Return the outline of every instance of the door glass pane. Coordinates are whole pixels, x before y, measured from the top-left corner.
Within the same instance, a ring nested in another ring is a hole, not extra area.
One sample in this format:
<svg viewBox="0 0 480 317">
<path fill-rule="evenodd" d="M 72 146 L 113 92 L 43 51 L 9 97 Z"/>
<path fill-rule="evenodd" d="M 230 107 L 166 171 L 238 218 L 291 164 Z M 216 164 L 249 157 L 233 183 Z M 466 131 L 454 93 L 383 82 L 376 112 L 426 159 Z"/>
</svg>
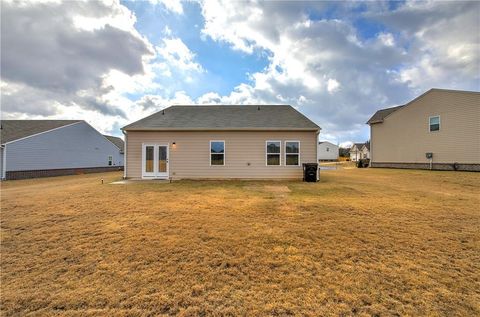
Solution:
<svg viewBox="0 0 480 317">
<path fill-rule="evenodd" d="M 153 163 L 154 159 L 154 147 L 152 146 L 146 146 L 145 151 L 145 172 L 153 172 L 153 167 L 154 167 Z"/>
<path fill-rule="evenodd" d="M 167 171 L 167 150 L 166 146 L 159 146 L 159 158 L 158 167 L 158 171 L 163 173 Z"/>
</svg>

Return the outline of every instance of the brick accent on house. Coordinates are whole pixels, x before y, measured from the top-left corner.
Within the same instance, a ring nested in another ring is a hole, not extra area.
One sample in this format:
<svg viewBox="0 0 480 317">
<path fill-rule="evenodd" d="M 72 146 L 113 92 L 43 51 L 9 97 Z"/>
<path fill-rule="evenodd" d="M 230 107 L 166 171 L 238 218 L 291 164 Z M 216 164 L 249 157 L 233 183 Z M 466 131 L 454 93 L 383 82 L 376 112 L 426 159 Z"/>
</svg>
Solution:
<svg viewBox="0 0 480 317">
<path fill-rule="evenodd" d="M 72 175 L 92 173 L 106 172 L 123 170 L 123 166 L 109 166 L 105 167 L 94 167 L 80 168 L 58 169 L 41 170 L 19 171 L 6 171 L 6 180 L 14 180 L 34 178 L 47 177 L 59 176 Z"/>
<path fill-rule="evenodd" d="M 453 163 L 432 163 L 432 170 L 446 170 L 455 171 L 453 170 L 462 171 L 473 171 L 480 172 L 480 164 L 475 164 Z M 369 167 L 380 168 L 388 168 L 411 169 L 430 169 L 430 163 L 389 163 L 375 162 L 371 162 Z"/>
</svg>

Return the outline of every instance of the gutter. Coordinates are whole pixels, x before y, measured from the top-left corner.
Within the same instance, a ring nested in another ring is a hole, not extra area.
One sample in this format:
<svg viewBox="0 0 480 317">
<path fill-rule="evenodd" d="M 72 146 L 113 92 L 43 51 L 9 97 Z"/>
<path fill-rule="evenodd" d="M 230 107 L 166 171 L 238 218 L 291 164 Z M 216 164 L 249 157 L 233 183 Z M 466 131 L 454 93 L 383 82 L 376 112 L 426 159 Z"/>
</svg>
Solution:
<svg viewBox="0 0 480 317">
<path fill-rule="evenodd" d="M 167 127 L 165 128 L 124 128 L 120 130 L 125 131 L 294 131 L 317 132 L 321 131 L 321 128 L 173 128 Z"/>
</svg>

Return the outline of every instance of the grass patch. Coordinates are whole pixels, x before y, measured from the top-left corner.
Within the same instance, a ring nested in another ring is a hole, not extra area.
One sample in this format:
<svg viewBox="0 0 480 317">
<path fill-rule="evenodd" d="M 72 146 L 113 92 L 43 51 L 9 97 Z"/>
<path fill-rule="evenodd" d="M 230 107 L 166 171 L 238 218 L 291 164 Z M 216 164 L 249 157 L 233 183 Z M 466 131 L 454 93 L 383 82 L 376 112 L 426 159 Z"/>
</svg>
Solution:
<svg viewBox="0 0 480 317">
<path fill-rule="evenodd" d="M 378 169 L 322 170 L 321 183 L 307 183 L 292 181 L 185 181 L 157 184 L 102 185 L 100 179 L 110 182 L 120 178 L 120 173 L 93 174 L 77 176 L 6 182 L 1 184 L 1 279 L 2 315 L 146 315 L 282 315 L 397 315 L 472 316 L 480 314 L 480 232 L 479 194 L 480 174 Z"/>
</svg>

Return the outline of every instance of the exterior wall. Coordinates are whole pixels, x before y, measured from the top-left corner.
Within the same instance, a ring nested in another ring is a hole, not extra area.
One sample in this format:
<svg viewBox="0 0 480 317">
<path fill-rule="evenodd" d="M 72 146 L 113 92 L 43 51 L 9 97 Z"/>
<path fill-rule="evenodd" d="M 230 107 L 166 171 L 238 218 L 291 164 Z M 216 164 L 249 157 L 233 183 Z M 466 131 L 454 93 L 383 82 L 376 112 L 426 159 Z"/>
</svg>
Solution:
<svg viewBox="0 0 480 317">
<path fill-rule="evenodd" d="M 115 166 L 108 166 L 106 167 L 80 168 L 64 169 L 53 169 L 43 170 L 21 171 L 10 171 L 6 172 L 6 180 L 14 180 L 34 178 L 60 176 L 93 173 L 105 172 L 118 171 L 124 168 L 123 167 Z"/>
<path fill-rule="evenodd" d="M 480 93 L 459 92 L 434 90 L 428 93 L 385 118 L 384 123 L 371 124 L 371 152 L 372 166 L 377 166 L 381 163 L 406 163 L 425 164 L 429 162 L 424 153 L 433 152 L 433 164 L 441 163 L 450 164 L 457 162 L 463 164 L 480 164 Z M 429 116 L 440 115 L 440 131 L 429 132 Z"/>
<path fill-rule="evenodd" d="M 480 164 L 464 164 L 442 163 L 432 163 L 431 169 L 429 163 L 380 163 L 371 163 L 370 166 L 380 168 L 388 168 L 411 169 L 429 169 L 436 170 L 459 171 L 473 171 L 480 172 Z"/>
<path fill-rule="evenodd" d="M 360 152 L 359 158 L 363 159 L 368 158 L 369 160 L 370 156 L 370 151 L 366 148 L 364 146 Z"/>
<path fill-rule="evenodd" d="M 318 158 L 321 162 L 322 160 L 331 161 L 338 160 L 339 154 L 339 150 L 338 146 L 329 142 L 322 142 L 322 143 L 318 145 Z M 328 147 L 329 151 L 326 151 Z"/>
<path fill-rule="evenodd" d="M 356 146 L 355 146 L 350 149 L 350 160 L 353 161 L 358 161 L 356 160 L 361 159 L 360 152 L 357 148 Z"/>
<path fill-rule="evenodd" d="M 299 179 L 303 177 L 303 166 L 284 166 L 284 141 L 295 140 L 300 142 L 300 163 L 317 163 L 317 135 L 315 131 L 310 132 L 250 131 L 217 131 L 149 132 L 129 131 L 126 136 L 127 143 L 126 176 L 130 178 L 142 178 L 142 143 L 169 143 L 169 174 L 172 179 L 187 179 L 204 178 L 219 179 L 224 178 L 265 179 L 272 178 L 283 179 L 288 178 Z M 210 140 L 225 140 L 225 166 L 210 166 Z M 266 166 L 266 140 L 281 141 L 281 166 Z M 175 142 L 175 147 L 171 144 Z"/>
<path fill-rule="evenodd" d="M 120 167 L 122 163 L 121 155 L 118 148 L 104 137 L 97 131 L 85 122 L 79 123 L 67 126 L 10 143 L 6 143 L 6 171 L 23 171 L 79 168 L 108 167 L 108 156 L 113 156 L 113 166 Z"/>
</svg>

